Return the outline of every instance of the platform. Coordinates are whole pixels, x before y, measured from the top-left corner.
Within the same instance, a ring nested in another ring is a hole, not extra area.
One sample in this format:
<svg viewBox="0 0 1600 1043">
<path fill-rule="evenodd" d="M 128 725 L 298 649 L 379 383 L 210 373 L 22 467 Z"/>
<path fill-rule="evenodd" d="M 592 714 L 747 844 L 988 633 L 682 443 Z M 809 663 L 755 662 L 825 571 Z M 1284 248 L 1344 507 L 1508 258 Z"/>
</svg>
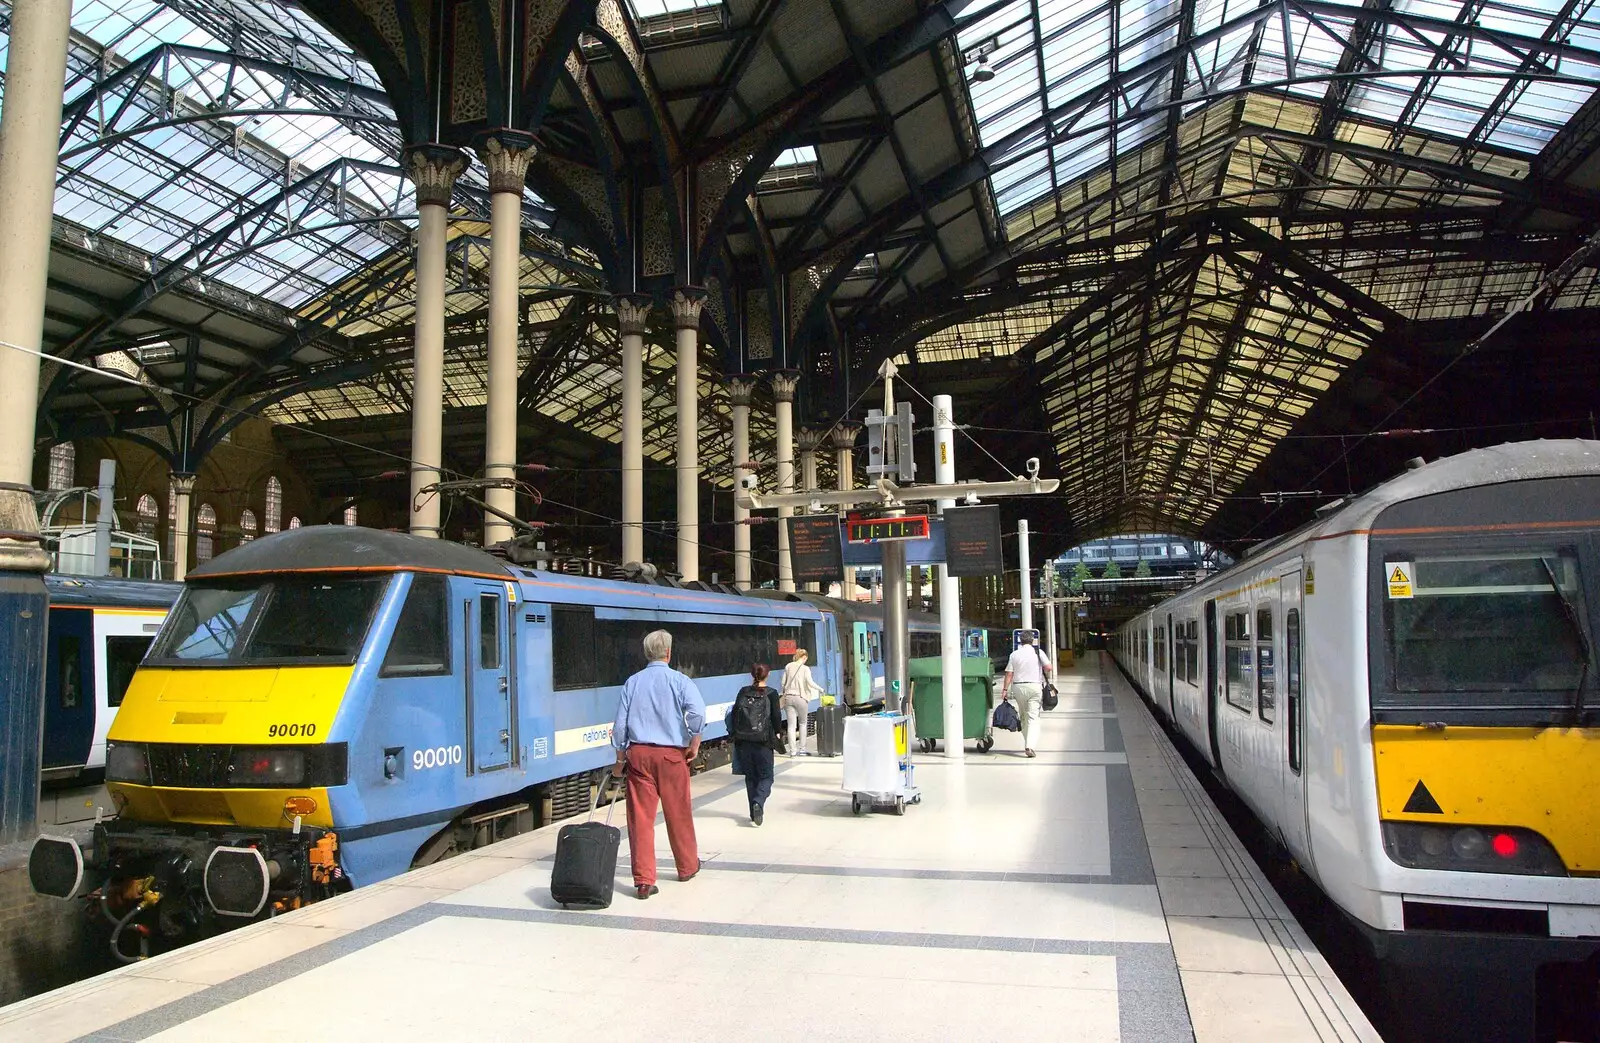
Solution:
<svg viewBox="0 0 1600 1043">
<path fill-rule="evenodd" d="M 925 801 L 904 815 L 851 816 L 837 760 L 784 760 L 763 828 L 748 825 L 742 783 L 724 768 L 695 777 L 696 817 L 705 870 L 687 885 L 676 882 L 661 828 L 661 894 L 640 903 L 623 866 L 616 900 L 606 912 L 563 911 L 548 896 L 555 826 L 0 1010 L 0 1039 L 57 1040 L 376 1039 L 641 1039 L 1032 1039 L 1170 1042 L 1375 1040 L 1379 1039 L 1107 658 L 1090 655 L 1064 682 L 1060 707 L 1046 716 L 1036 760 L 1020 757 L 1020 737 L 1003 733 L 993 754 L 971 754 L 960 767 L 930 755 L 917 762 Z"/>
</svg>

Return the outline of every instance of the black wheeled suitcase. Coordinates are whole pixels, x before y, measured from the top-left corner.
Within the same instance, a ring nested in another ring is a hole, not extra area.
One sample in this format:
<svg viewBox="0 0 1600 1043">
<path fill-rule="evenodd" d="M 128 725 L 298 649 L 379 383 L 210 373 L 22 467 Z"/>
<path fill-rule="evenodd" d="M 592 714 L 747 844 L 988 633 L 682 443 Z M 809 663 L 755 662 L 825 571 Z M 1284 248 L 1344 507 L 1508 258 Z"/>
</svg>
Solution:
<svg viewBox="0 0 1600 1043">
<path fill-rule="evenodd" d="M 609 824 L 616 801 L 615 796 L 609 804 L 605 823 L 593 821 L 595 806 L 591 806 L 587 822 L 565 825 L 559 830 L 551 883 L 552 898 L 564 907 L 607 908 L 612 902 L 620 844 L 621 830 Z M 611 779 L 610 775 L 596 792 L 596 801 Z"/>
<path fill-rule="evenodd" d="M 845 714 L 843 706 L 836 704 L 821 707 L 816 716 L 816 728 L 818 752 L 820 756 L 829 757 L 842 756 L 843 737 Z"/>
</svg>

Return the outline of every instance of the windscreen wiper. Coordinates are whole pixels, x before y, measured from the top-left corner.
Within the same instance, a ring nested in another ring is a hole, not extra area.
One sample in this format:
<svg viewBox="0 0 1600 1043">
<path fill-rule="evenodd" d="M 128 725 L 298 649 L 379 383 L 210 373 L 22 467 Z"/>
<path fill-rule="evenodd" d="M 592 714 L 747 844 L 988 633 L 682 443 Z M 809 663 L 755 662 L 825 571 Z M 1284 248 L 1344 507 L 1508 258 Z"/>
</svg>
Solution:
<svg viewBox="0 0 1600 1043">
<path fill-rule="evenodd" d="M 1584 691 L 1592 657 L 1587 633 L 1578 616 L 1576 608 L 1561 587 L 1557 577 L 1548 560 L 1542 556 L 1538 559 L 1546 574 L 1552 589 L 1562 604 L 1565 616 L 1576 635 L 1583 659 L 1577 684 L 1572 694 L 1570 711 L 1571 727 L 1581 726 L 1584 709 Z"/>
</svg>

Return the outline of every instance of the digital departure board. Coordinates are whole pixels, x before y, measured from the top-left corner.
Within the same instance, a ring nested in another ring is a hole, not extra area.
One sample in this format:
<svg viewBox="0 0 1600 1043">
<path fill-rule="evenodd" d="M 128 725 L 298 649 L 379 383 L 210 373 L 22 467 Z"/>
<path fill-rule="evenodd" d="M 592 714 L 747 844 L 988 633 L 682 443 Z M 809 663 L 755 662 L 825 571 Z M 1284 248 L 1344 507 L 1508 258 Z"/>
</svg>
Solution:
<svg viewBox="0 0 1600 1043">
<path fill-rule="evenodd" d="M 949 576 L 997 576 L 1003 571 L 1004 566 L 1000 527 L 999 506 L 982 505 L 944 509 L 942 516 L 945 523 L 946 562 Z"/>
<path fill-rule="evenodd" d="M 892 541 L 925 540 L 930 538 L 930 523 L 927 515 L 908 515 L 896 517 L 862 517 L 854 514 L 847 516 L 847 542 L 854 544 L 868 544 Z"/>
<path fill-rule="evenodd" d="M 793 516 L 787 520 L 793 577 L 799 583 L 842 581 L 844 572 L 838 519 L 836 515 Z"/>
</svg>

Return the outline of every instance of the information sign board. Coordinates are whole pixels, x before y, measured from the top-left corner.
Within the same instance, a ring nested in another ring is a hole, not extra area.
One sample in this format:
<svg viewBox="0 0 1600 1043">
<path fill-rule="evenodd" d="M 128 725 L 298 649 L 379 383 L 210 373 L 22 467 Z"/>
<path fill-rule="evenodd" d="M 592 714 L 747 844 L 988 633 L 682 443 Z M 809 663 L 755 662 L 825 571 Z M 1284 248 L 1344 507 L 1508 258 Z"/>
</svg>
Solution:
<svg viewBox="0 0 1600 1043">
<path fill-rule="evenodd" d="M 1004 569 L 999 507 L 992 505 L 946 508 L 942 514 L 945 525 L 945 552 L 948 574 L 955 577 L 1000 575 Z"/>
<path fill-rule="evenodd" d="M 791 561 L 794 579 L 798 583 L 842 581 L 844 572 L 838 516 L 834 515 L 812 515 L 787 518 Z"/>
</svg>

